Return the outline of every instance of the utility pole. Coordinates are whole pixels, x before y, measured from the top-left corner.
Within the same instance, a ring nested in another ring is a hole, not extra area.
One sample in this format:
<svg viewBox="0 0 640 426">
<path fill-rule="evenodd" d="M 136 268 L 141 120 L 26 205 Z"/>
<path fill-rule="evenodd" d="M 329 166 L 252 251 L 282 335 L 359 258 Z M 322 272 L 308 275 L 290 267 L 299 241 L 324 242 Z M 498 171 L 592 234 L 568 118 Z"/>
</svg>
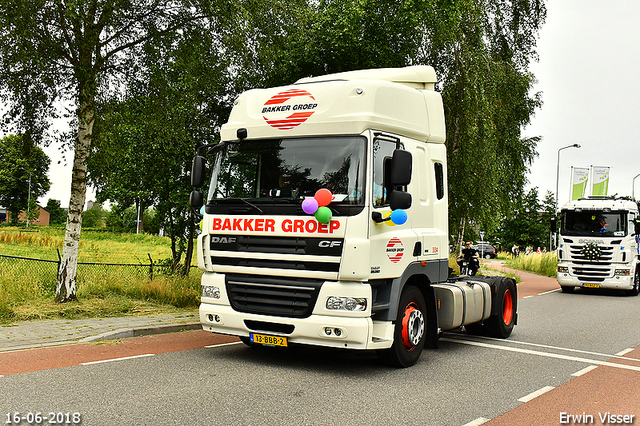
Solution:
<svg viewBox="0 0 640 426">
<path fill-rule="evenodd" d="M 30 206 L 30 201 L 31 181 L 31 173 L 29 173 L 28 186 L 28 199 L 26 215 L 26 225 L 28 228 L 29 224 Z"/>
</svg>

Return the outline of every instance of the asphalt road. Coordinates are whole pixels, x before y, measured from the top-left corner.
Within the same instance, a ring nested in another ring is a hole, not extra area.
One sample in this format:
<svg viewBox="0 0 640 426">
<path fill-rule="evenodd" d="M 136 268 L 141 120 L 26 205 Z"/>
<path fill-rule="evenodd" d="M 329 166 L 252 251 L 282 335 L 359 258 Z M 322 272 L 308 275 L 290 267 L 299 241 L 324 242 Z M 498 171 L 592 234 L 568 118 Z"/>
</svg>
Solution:
<svg viewBox="0 0 640 426">
<path fill-rule="evenodd" d="M 626 424 L 640 424 L 640 298 L 600 292 L 564 294 L 556 290 L 519 299 L 519 322 L 509 340 L 499 340 L 476 337 L 463 333 L 445 333 L 437 350 L 426 350 L 415 367 L 395 370 L 381 365 L 372 353 L 305 348 L 297 350 L 256 349 L 201 331 L 134 339 L 110 345 L 86 345 L 105 354 L 88 356 L 70 364 L 55 364 L 55 359 L 69 359 L 70 355 L 54 352 L 60 349 L 82 354 L 84 345 L 46 349 L 53 352 L 20 352 L 0 355 L 0 363 L 35 365 L 28 354 L 50 362 L 38 369 L 15 371 L 0 377 L 0 422 L 11 425 L 13 415 L 64 413 L 73 424 L 73 413 L 80 413 L 83 425 L 433 425 L 438 426 L 604 424 L 599 417 L 607 412 L 633 421 Z M 587 415 L 590 422 L 562 422 L 570 415 Z M 173 341 L 204 341 L 170 351 Z M 120 350 L 137 342 L 138 350 Z M 36 424 L 25 419 L 19 424 Z"/>
</svg>

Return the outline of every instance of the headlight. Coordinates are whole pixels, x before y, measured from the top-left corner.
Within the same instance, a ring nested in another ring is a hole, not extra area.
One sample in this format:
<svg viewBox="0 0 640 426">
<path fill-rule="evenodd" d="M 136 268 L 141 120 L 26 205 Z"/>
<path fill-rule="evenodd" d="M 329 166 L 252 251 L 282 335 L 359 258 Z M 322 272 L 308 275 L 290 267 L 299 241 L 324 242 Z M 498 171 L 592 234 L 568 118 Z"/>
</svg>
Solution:
<svg viewBox="0 0 640 426">
<path fill-rule="evenodd" d="M 630 274 L 630 270 L 628 269 L 616 269 L 615 272 L 615 276 L 629 276 Z"/>
<path fill-rule="evenodd" d="M 332 296 L 327 298 L 326 304 L 326 308 L 330 310 L 336 310 L 359 311 L 365 311 L 367 307 L 367 298 L 338 297 L 336 296 Z"/>
<path fill-rule="evenodd" d="M 215 299 L 220 299 L 220 290 L 218 287 L 214 286 L 204 286 L 203 284 L 202 289 L 202 297 L 214 298 Z"/>
<path fill-rule="evenodd" d="M 557 269 L 557 272 L 560 273 L 568 273 L 569 271 L 568 267 L 560 267 L 560 265 Z"/>
</svg>

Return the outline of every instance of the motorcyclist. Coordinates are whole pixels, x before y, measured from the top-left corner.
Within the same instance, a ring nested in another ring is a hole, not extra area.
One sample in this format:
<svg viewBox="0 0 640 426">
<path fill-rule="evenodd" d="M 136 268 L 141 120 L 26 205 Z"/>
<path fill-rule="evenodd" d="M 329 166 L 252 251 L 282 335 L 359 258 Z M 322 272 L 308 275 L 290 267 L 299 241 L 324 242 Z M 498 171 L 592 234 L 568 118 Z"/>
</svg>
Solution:
<svg viewBox="0 0 640 426">
<path fill-rule="evenodd" d="M 471 247 L 471 242 L 467 241 L 465 244 L 465 248 L 463 248 L 460 255 L 457 259 L 457 262 L 461 269 L 463 266 L 463 262 L 466 261 L 468 262 L 468 267 L 469 275 L 475 275 L 479 268 L 479 256 L 477 250 Z"/>
</svg>

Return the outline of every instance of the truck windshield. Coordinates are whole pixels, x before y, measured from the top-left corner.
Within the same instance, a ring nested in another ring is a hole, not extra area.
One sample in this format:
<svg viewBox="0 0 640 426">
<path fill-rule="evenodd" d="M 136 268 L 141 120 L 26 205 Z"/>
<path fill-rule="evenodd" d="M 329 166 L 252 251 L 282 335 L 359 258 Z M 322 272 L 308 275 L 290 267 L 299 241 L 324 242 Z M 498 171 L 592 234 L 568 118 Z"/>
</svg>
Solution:
<svg viewBox="0 0 640 426">
<path fill-rule="evenodd" d="M 207 200 L 207 211 L 211 213 L 234 212 L 223 206 L 237 206 L 247 211 L 251 210 L 256 213 L 287 214 L 293 213 L 286 206 L 300 207 L 302 200 L 307 197 L 313 197 L 317 190 L 323 188 L 329 189 L 333 195 L 332 208 L 342 206 L 364 206 L 365 148 L 366 138 L 357 136 L 341 137 L 246 140 L 239 142 L 227 142 L 217 151 L 212 173 Z M 280 206 L 275 211 L 268 206 Z"/>
<path fill-rule="evenodd" d="M 620 236 L 626 236 L 628 231 L 627 226 L 626 212 L 605 212 L 598 210 L 583 210 L 581 211 L 567 210 L 562 212 L 562 223 L 561 234 L 567 236 L 586 236 L 584 237 L 597 236 L 611 237 Z"/>
</svg>

